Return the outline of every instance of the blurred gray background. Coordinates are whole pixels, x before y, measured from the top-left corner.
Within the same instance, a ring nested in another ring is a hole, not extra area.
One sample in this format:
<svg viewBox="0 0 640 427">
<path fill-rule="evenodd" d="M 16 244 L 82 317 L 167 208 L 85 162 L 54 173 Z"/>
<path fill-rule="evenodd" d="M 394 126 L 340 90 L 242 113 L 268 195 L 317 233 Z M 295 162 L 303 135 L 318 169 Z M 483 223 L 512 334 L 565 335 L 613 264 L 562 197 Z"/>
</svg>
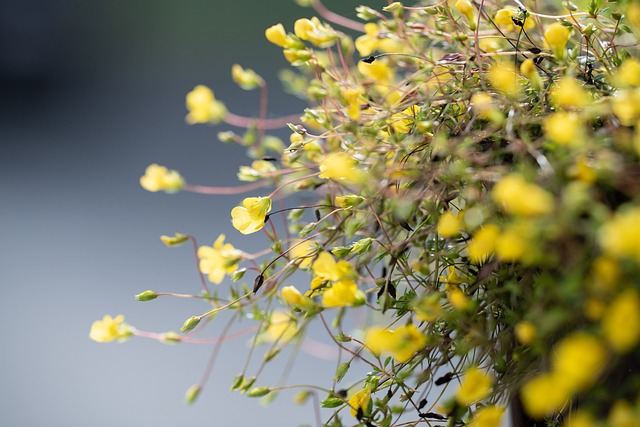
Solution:
<svg viewBox="0 0 640 427">
<path fill-rule="evenodd" d="M 201 244 L 210 244 L 223 231 L 237 247 L 249 250 L 254 241 L 232 230 L 228 212 L 242 197 L 151 194 L 139 188 L 138 180 L 147 165 L 156 162 L 181 171 L 192 184 L 233 185 L 239 164 L 248 164 L 242 148 L 220 144 L 215 135 L 228 127 L 186 126 L 184 96 L 197 84 L 209 84 L 232 111 L 253 116 L 258 112 L 257 93 L 240 91 L 231 81 L 230 68 L 234 62 L 254 69 L 271 83 L 270 116 L 301 113 L 301 102 L 282 93 L 276 77 L 277 70 L 287 66 L 280 49 L 264 40 L 264 28 L 281 21 L 290 31 L 296 18 L 314 15 L 291 0 L 216 1 L 122 0 L 96 1 L 66 0 L 0 0 L 0 330 L 0 425 L 9 427 L 194 426 L 293 426 L 314 421 L 312 407 L 291 405 L 291 393 L 282 395 L 271 407 L 228 391 L 233 376 L 241 370 L 248 340 L 242 338 L 224 346 L 211 380 L 194 406 L 183 403 L 184 390 L 200 380 L 211 351 L 211 346 L 166 345 L 138 338 L 123 344 L 97 344 L 87 338 L 91 323 L 105 314 L 124 314 L 128 322 L 142 330 L 160 331 L 177 330 L 186 318 L 207 308 L 191 300 L 164 299 L 138 304 L 132 296 L 143 290 L 198 292 L 199 286 L 192 252 L 186 248 L 167 249 L 158 236 L 179 231 L 196 235 Z M 334 363 L 322 362 L 303 354 L 291 378 L 308 382 L 319 372 L 332 374 Z M 355 19 L 354 9 L 361 1 L 327 0 L 324 4 Z"/>
</svg>

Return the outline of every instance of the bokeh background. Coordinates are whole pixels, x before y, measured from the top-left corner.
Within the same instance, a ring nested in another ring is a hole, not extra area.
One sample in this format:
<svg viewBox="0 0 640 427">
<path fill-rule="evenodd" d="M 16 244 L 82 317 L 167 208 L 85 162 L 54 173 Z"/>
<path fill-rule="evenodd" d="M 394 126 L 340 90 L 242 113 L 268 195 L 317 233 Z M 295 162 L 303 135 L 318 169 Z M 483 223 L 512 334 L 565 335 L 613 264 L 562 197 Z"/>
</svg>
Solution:
<svg viewBox="0 0 640 427">
<path fill-rule="evenodd" d="M 182 172 L 191 184 L 234 185 L 238 165 L 248 164 L 242 148 L 221 144 L 215 135 L 228 127 L 186 126 L 183 96 L 197 84 L 209 84 L 232 111 L 249 115 L 258 113 L 257 93 L 240 91 L 231 81 L 230 68 L 234 62 L 257 70 L 270 84 L 270 116 L 301 112 L 302 102 L 281 93 L 276 71 L 287 66 L 279 49 L 264 40 L 264 28 L 281 21 L 290 30 L 296 18 L 313 15 L 290 0 L 190 0 L 184 1 L 162 0 L 0 0 L 0 363 L 0 425 L 16 427 L 188 426 L 292 426 L 314 421 L 311 406 L 291 406 L 291 395 L 282 396 L 269 407 L 228 391 L 233 376 L 241 370 L 247 343 L 242 338 L 224 347 L 208 385 L 195 405 L 187 406 L 183 400 L 185 390 L 200 379 L 211 352 L 211 346 L 166 345 L 138 338 L 123 344 L 97 344 L 87 338 L 91 323 L 105 314 L 124 314 L 128 322 L 143 330 L 162 331 L 178 329 L 186 317 L 202 312 L 203 306 L 188 300 L 161 299 L 150 303 L 137 303 L 132 296 L 143 290 L 197 292 L 199 286 L 192 252 L 185 248 L 167 249 L 157 237 L 179 231 L 196 235 L 201 244 L 210 244 L 221 232 L 242 249 L 256 243 L 230 228 L 229 210 L 242 196 L 212 197 L 183 193 L 172 195 L 146 193 L 137 182 L 149 163 L 165 164 Z M 294 372 L 303 381 L 312 379 L 325 363 L 303 354 Z M 325 0 L 326 6 L 355 19 L 355 8 L 361 1 Z"/>
</svg>

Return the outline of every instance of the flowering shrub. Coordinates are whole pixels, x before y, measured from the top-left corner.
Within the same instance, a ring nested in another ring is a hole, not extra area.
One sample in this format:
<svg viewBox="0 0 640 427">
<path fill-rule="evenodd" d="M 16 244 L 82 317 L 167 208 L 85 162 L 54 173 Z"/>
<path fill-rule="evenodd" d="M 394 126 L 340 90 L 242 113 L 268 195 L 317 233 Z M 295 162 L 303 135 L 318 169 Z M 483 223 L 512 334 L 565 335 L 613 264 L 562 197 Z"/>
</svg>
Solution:
<svg viewBox="0 0 640 427">
<path fill-rule="evenodd" d="M 230 210 L 233 227 L 245 235 L 261 231 L 266 238 L 265 250 L 250 254 L 225 242 L 225 236 L 204 236 L 214 245 L 198 247 L 194 236 L 178 233 L 160 238 L 168 246 L 193 243 L 203 279 L 203 292 L 192 295 L 206 307 L 185 321 L 180 333 L 146 333 L 126 324 L 122 315 L 93 323 L 90 337 L 99 342 L 145 337 L 173 343 L 207 342 L 196 336 L 223 309 L 256 323 L 254 346 L 268 344 L 262 365 L 277 357 L 281 350 L 302 343 L 312 324 L 319 324 L 339 352 L 337 371 L 328 383 L 300 387 L 294 399 L 300 404 L 314 394 L 326 409 L 325 425 L 400 426 L 436 423 L 480 427 L 498 426 L 510 404 L 516 414 L 552 425 L 589 426 L 640 426 L 640 213 L 640 66 L 637 44 L 640 33 L 640 3 L 633 1 L 540 2 L 528 4 L 469 0 L 422 2 L 409 6 L 394 1 L 381 9 L 358 6 L 358 22 L 329 12 L 319 0 L 297 0 L 313 8 L 319 16 L 296 21 L 292 28 L 279 23 L 265 30 L 266 39 L 280 49 L 292 67 L 281 74 L 286 89 L 309 102 L 301 116 L 267 120 L 265 81 L 255 72 L 234 64 L 231 77 L 244 90 L 260 89 L 262 110 L 255 120 L 231 113 L 204 85 L 187 94 L 188 124 L 225 122 L 249 130 L 243 135 L 223 131 L 219 139 L 248 147 L 253 163 L 239 168 L 238 178 L 248 183 L 231 189 L 190 185 L 178 172 L 151 164 L 140 182 L 148 191 L 190 191 L 208 194 L 251 194 Z M 295 386 L 262 384 L 260 376 L 244 371 L 233 380 L 231 388 L 252 397 L 273 398 L 277 392 Z M 136 296 L 141 301 L 180 295 L 147 290 Z M 288 146 L 268 131 L 288 126 L 291 132 Z M 187 390 L 187 401 L 194 402 L 205 380 Z M 297 193 L 317 201 L 300 204 Z M 230 326 L 214 342 L 224 342 Z"/>
</svg>

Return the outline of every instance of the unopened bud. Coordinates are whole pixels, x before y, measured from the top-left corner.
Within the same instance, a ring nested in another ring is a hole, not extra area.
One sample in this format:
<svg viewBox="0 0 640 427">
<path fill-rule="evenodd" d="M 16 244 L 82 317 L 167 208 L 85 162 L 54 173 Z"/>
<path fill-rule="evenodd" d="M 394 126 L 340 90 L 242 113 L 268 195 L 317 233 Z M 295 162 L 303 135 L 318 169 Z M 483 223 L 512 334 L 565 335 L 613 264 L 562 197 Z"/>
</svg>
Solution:
<svg viewBox="0 0 640 427">
<path fill-rule="evenodd" d="M 147 301 L 149 301 L 157 298 L 158 297 L 157 293 L 151 290 L 147 290 L 145 291 L 140 293 L 136 295 L 135 294 L 135 299 L 142 302 Z"/>
<path fill-rule="evenodd" d="M 182 333 L 186 333 L 190 331 L 196 327 L 200 322 L 200 318 L 196 316 L 192 316 L 184 322 L 183 326 L 181 328 Z"/>
</svg>

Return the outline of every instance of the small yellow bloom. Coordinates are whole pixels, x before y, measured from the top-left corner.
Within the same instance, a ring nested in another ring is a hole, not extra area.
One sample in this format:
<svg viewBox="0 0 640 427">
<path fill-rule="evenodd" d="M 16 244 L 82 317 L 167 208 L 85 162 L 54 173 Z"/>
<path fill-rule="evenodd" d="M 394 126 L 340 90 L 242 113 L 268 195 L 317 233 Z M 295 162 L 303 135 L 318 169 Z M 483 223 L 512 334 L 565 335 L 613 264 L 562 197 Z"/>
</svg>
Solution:
<svg viewBox="0 0 640 427">
<path fill-rule="evenodd" d="M 378 48 L 379 42 L 378 36 L 379 32 L 379 28 L 377 24 L 372 22 L 369 22 L 364 25 L 365 34 L 355 39 L 355 46 L 361 56 L 367 56 L 374 52 Z"/>
<path fill-rule="evenodd" d="M 437 232 L 441 237 L 446 238 L 454 237 L 460 234 L 463 229 L 463 225 L 461 220 L 460 215 L 454 215 L 451 211 L 447 211 L 442 215 L 441 215 L 438 221 L 437 228 Z"/>
<path fill-rule="evenodd" d="M 280 343 L 285 344 L 293 338 L 297 334 L 298 328 L 295 319 L 288 314 L 282 311 L 274 311 L 270 316 L 268 325 L 262 336 L 265 341 L 272 342 L 279 341 Z"/>
<path fill-rule="evenodd" d="M 617 400 L 614 404 L 609 413 L 607 420 L 607 425 L 611 427 L 640 427 L 640 419 L 636 411 L 632 405 L 625 400 Z"/>
<path fill-rule="evenodd" d="M 174 193 L 182 189 L 185 183 L 183 178 L 178 172 L 156 164 L 151 164 L 146 168 L 145 173 L 140 179 L 140 185 L 146 190 L 151 192 L 164 191 L 168 193 Z"/>
<path fill-rule="evenodd" d="M 280 47 L 287 47 L 287 39 L 286 32 L 283 25 L 280 23 L 277 24 L 270 27 L 265 30 L 265 36 L 268 41 Z"/>
<path fill-rule="evenodd" d="M 365 297 L 363 292 L 359 290 L 356 284 L 353 280 L 342 280 L 335 282 L 322 293 L 322 305 L 329 308 L 336 307 L 359 305 L 363 303 Z"/>
<path fill-rule="evenodd" d="M 160 236 L 161 241 L 168 247 L 173 247 L 178 246 L 185 242 L 189 239 L 189 236 L 178 232 L 176 232 L 174 236 L 168 236 L 164 235 Z"/>
<path fill-rule="evenodd" d="M 316 246 L 314 240 L 305 240 L 297 239 L 293 241 L 292 240 L 289 252 L 291 259 L 299 260 L 298 263 L 298 268 L 303 269 L 307 269 L 311 266 L 312 262 L 312 257 L 316 250 Z"/>
<path fill-rule="evenodd" d="M 110 342 L 116 340 L 122 341 L 128 338 L 133 334 L 130 326 L 124 323 L 124 315 L 119 315 L 113 318 L 109 315 L 105 315 L 102 320 L 100 320 L 93 322 L 89 335 L 92 340 L 102 343 Z"/>
<path fill-rule="evenodd" d="M 504 117 L 502 112 L 497 107 L 492 96 L 485 92 L 478 92 L 473 94 L 470 101 L 473 110 L 480 118 L 492 121 L 498 123 L 502 122 Z"/>
<path fill-rule="evenodd" d="M 520 69 L 521 74 L 530 81 L 534 89 L 539 90 L 542 88 L 543 84 L 542 80 L 532 59 L 528 58 L 521 64 Z"/>
<path fill-rule="evenodd" d="M 399 326 L 395 331 L 393 331 L 377 327 L 372 327 L 368 329 L 365 335 L 365 344 L 375 356 L 384 353 L 389 353 L 394 357 L 397 362 L 402 363 L 409 361 L 419 351 L 426 345 L 426 339 L 420 330 L 412 324 Z"/>
<path fill-rule="evenodd" d="M 353 157 L 346 153 L 337 153 L 325 157 L 319 164 L 320 178 L 329 179 L 351 183 L 358 183 L 363 181 L 365 177 L 364 173 L 357 168 L 358 162 Z"/>
<path fill-rule="evenodd" d="M 520 93 L 522 87 L 520 82 L 520 78 L 515 68 L 511 63 L 505 62 L 499 62 L 490 66 L 487 76 L 491 86 L 508 96 L 515 96 Z"/>
<path fill-rule="evenodd" d="M 394 72 L 384 60 L 377 60 L 370 64 L 359 61 L 357 65 L 358 71 L 365 77 L 374 80 L 378 84 L 382 84 L 389 83 L 393 80 Z"/>
<path fill-rule="evenodd" d="M 529 380 L 521 387 L 521 398 L 525 411 L 532 417 L 536 419 L 540 419 L 558 412 L 567 404 L 571 396 L 569 390 L 561 376 L 556 373 L 544 373 Z"/>
<path fill-rule="evenodd" d="M 544 119 L 543 126 L 546 136 L 552 141 L 559 145 L 573 147 L 579 147 L 584 145 L 584 129 L 581 118 L 578 114 L 571 112 L 558 112 L 550 115 Z"/>
<path fill-rule="evenodd" d="M 457 288 L 453 288 L 448 291 L 448 299 L 450 303 L 455 309 L 460 311 L 464 311 L 468 310 L 471 306 L 471 301 L 461 289 Z"/>
<path fill-rule="evenodd" d="M 615 115 L 624 126 L 631 126 L 635 124 L 638 119 L 640 119 L 640 88 L 629 88 L 618 91 L 611 100 L 612 104 L 612 110 Z"/>
<path fill-rule="evenodd" d="M 489 53 L 499 51 L 502 47 L 502 39 L 498 37 L 485 37 L 480 39 L 479 40 L 479 48 L 483 51 Z"/>
<path fill-rule="evenodd" d="M 362 88 L 345 88 L 341 90 L 344 101 L 347 105 L 347 114 L 351 120 L 359 120 L 361 116 L 361 107 L 360 109 L 362 103 L 361 98 L 363 94 Z"/>
<path fill-rule="evenodd" d="M 250 197 L 244 199 L 241 206 L 234 207 L 231 212 L 233 226 L 243 234 L 250 234 L 262 229 L 266 221 L 266 217 L 271 208 L 272 203 L 270 197 Z"/>
<path fill-rule="evenodd" d="M 593 418 L 588 412 L 579 409 L 570 413 L 561 427 L 595 427 L 598 425 Z"/>
<path fill-rule="evenodd" d="M 476 24 L 474 15 L 473 10 L 473 6 L 469 0 L 457 0 L 454 7 L 463 15 L 467 18 L 470 30 L 475 30 Z"/>
<path fill-rule="evenodd" d="M 298 37 L 302 40 L 308 41 L 318 47 L 330 47 L 338 38 L 338 34 L 328 25 L 322 23 L 317 17 L 313 17 L 310 19 L 303 18 L 297 20 L 294 24 L 294 31 L 297 37 Z"/>
<path fill-rule="evenodd" d="M 245 69 L 237 63 L 232 66 L 232 78 L 235 83 L 239 85 L 242 89 L 247 90 L 252 90 L 256 88 L 264 85 L 264 80 L 254 71 L 250 69 Z"/>
<path fill-rule="evenodd" d="M 618 258 L 630 258 L 640 263 L 640 206 L 617 212 L 614 216 L 605 223 L 599 233 L 599 241 L 600 245 L 606 254 Z"/>
<path fill-rule="evenodd" d="M 481 408 L 476 411 L 472 419 L 468 425 L 470 427 L 500 427 L 501 423 L 501 419 L 504 412 L 505 412 L 505 408 L 493 405 L 489 405 Z"/>
<path fill-rule="evenodd" d="M 608 356 L 605 346 L 596 338 L 583 332 L 576 332 L 566 337 L 553 347 L 552 352 L 553 356 L 552 363 L 552 368 L 563 380 L 565 387 L 567 387 L 573 392 L 580 392 L 588 390 L 597 380 L 606 363 Z"/>
<path fill-rule="evenodd" d="M 423 298 L 415 305 L 414 310 L 417 319 L 423 321 L 430 322 L 440 319 L 444 314 L 440 301 L 440 296 L 437 294 L 432 294 Z"/>
<path fill-rule="evenodd" d="M 292 305 L 298 305 L 302 304 L 304 298 L 297 288 L 293 286 L 286 286 L 281 289 L 281 294 L 283 299 L 287 304 Z"/>
<path fill-rule="evenodd" d="M 613 77 L 613 81 L 616 86 L 622 88 L 631 87 L 635 87 L 640 86 L 640 61 L 633 58 L 629 58 L 624 61 L 617 71 Z"/>
<path fill-rule="evenodd" d="M 223 103 L 215 99 L 213 91 L 205 85 L 199 85 L 186 95 L 186 106 L 189 112 L 186 119 L 189 124 L 204 123 L 212 122 L 216 123 L 223 119 L 227 113 L 226 108 Z"/>
<path fill-rule="evenodd" d="M 534 217 L 551 214 L 554 209 L 554 203 L 552 195 L 535 184 L 526 182 L 521 175 L 514 173 L 504 177 L 495 186 L 492 191 L 492 199 L 506 212 L 513 215 L 527 217 Z"/>
<path fill-rule="evenodd" d="M 495 250 L 495 242 L 500 233 L 500 229 L 494 224 L 488 224 L 478 230 L 473 236 L 467 247 L 467 252 L 472 263 L 484 263 Z"/>
<path fill-rule="evenodd" d="M 627 289 L 620 293 L 610 304 L 606 309 L 602 322 L 602 330 L 606 339 L 614 350 L 619 353 L 626 353 L 634 349 L 640 341 L 640 295 L 638 291 L 634 289 Z"/>
<path fill-rule="evenodd" d="M 460 386 L 455 395 L 456 401 L 462 405 L 468 406 L 481 400 L 489 396 L 494 382 L 493 378 L 489 375 L 476 367 L 471 367 L 465 371 Z"/>
<path fill-rule="evenodd" d="M 534 343 L 537 333 L 535 325 L 529 321 L 519 321 L 515 326 L 514 330 L 516 338 L 522 345 L 528 346 Z"/>
<path fill-rule="evenodd" d="M 393 339 L 393 332 L 387 329 L 378 327 L 370 327 L 366 332 L 364 340 L 366 346 L 374 355 L 379 356 L 389 348 L 391 347 Z"/>
<path fill-rule="evenodd" d="M 495 244 L 495 252 L 498 259 L 504 262 L 515 262 L 522 261 L 530 249 L 529 241 L 527 234 L 521 234 L 522 227 L 515 226 L 511 225 L 506 228 L 498 237 Z M 523 231 L 528 232 L 528 230 Z"/>
<path fill-rule="evenodd" d="M 520 14 L 516 8 L 511 6 L 508 6 L 497 11 L 494 17 L 494 21 L 496 25 L 507 31 L 515 31 L 520 29 L 520 27 L 516 26 L 513 19 L 518 19 Z M 528 30 L 535 27 L 535 21 L 529 16 L 523 19 L 524 30 Z"/>
<path fill-rule="evenodd" d="M 199 267 L 201 272 L 207 275 L 210 281 L 215 284 L 220 284 L 223 280 L 226 274 L 231 274 L 236 271 L 238 267 L 238 263 L 241 258 L 241 252 L 228 243 L 224 244 L 225 235 L 221 234 L 215 241 L 212 246 L 202 246 L 198 249 L 197 254 L 199 261 Z"/>
<path fill-rule="evenodd" d="M 323 280 L 333 281 L 346 280 L 354 280 L 357 276 L 355 271 L 349 262 L 343 260 L 336 262 L 333 256 L 328 252 L 320 252 L 317 258 L 313 263 L 312 268 L 314 275 L 321 278 Z"/>
<path fill-rule="evenodd" d="M 565 108 L 578 107 L 583 107 L 587 105 L 591 102 L 591 98 L 589 94 L 575 78 L 568 76 L 559 80 L 553 88 L 550 95 L 551 101 L 557 106 Z"/>
<path fill-rule="evenodd" d="M 544 34 L 545 42 L 554 53 L 557 58 L 562 59 L 564 56 L 565 47 L 567 43 L 570 33 L 569 29 L 558 22 L 553 22 L 547 29 Z"/>
<path fill-rule="evenodd" d="M 371 401 L 371 392 L 368 388 L 364 388 L 353 395 L 349 398 L 348 403 L 350 407 L 350 412 L 353 417 L 358 417 L 358 415 L 363 415 L 368 413 L 369 405 Z"/>
</svg>

